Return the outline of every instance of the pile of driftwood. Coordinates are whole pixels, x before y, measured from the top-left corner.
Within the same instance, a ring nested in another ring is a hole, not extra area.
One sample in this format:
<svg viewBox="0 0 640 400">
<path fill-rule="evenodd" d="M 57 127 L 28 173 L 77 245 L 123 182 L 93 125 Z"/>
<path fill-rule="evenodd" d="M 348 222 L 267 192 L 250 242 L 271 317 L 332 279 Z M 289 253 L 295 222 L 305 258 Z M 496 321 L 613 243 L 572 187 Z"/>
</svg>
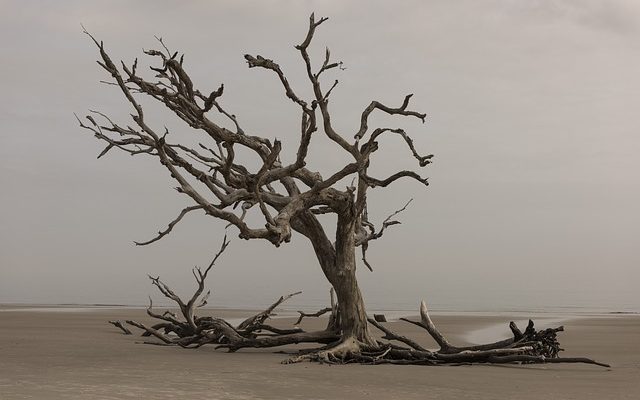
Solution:
<svg viewBox="0 0 640 400">
<path fill-rule="evenodd" d="M 301 350 L 284 362 L 289 363 L 307 360 L 328 363 L 393 364 L 435 365 L 489 363 L 499 364 L 514 363 L 585 363 L 608 367 L 610 366 L 585 357 L 574 358 L 560 357 L 561 348 L 556 333 L 563 331 L 563 327 L 535 330 L 532 320 L 522 332 L 513 321 L 508 325 L 512 333 L 511 338 L 487 344 L 459 347 L 450 343 L 437 328 L 431 319 L 426 304 L 421 302 L 419 322 L 401 318 L 405 322 L 416 325 L 426 330 L 439 346 L 437 350 L 429 350 L 410 338 L 395 333 L 382 323 L 370 317 L 367 321 L 384 334 L 375 346 L 356 343 L 352 339 L 344 340 L 341 335 L 339 308 L 331 290 L 331 306 L 312 313 L 297 311 L 300 315 L 292 329 L 277 328 L 266 323 L 277 307 L 290 298 L 302 292 L 297 292 L 282 296 L 267 308 L 234 326 L 220 318 L 196 315 L 197 310 L 207 304 L 210 292 L 203 295 L 206 277 L 228 244 L 225 239 L 220 251 L 205 270 L 196 267 L 193 271 L 197 284 L 197 290 L 186 303 L 167 285 L 157 277 L 150 277 L 152 283 L 163 295 L 176 303 L 181 315 L 168 311 L 158 313 L 154 311 L 151 299 L 146 313 L 159 322 L 151 326 L 127 319 L 126 324 L 142 329 L 145 337 L 155 337 L 161 341 L 144 341 L 149 344 L 172 345 L 188 348 L 197 348 L 209 343 L 232 352 L 246 347 L 261 348 L 273 347 L 301 343 L 317 343 L 325 346 L 318 348 Z M 329 313 L 327 325 L 323 330 L 306 332 L 298 326 L 304 317 L 317 317 Z M 108 321 L 128 334 L 132 332 L 120 321 Z"/>
</svg>

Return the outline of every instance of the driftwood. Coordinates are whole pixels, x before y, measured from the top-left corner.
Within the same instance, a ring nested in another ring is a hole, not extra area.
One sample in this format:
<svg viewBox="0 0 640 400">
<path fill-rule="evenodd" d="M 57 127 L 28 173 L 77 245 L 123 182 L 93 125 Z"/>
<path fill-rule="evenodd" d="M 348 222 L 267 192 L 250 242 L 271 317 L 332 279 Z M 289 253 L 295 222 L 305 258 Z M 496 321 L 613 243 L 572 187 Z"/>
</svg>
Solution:
<svg viewBox="0 0 640 400">
<path fill-rule="evenodd" d="M 167 285 L 157 277 L 150 277 L 152 283 L 163 295 L 176 303 L 180 311 L 180 316 L 168 311 L 161 313 L 154 311 L 151 297 L 147 315 L 162 322 L 150 326 L 131 320 L 125 322 L 144 331 L 143 336 L 154 336 L 159 342 L 144 342 L 151 344 L 197 348 L 209 343 L 232 352 L 245 348 L 267 348 L 300 343 L 318 343 L 326 346 L 316 349 L 305 349 L 284 362 L 291 363 L 307 360 L 328 363 L 443 365 L 489 363 L 493 364 L 568 363 L 585 363 L 606 367 L 610 366 L 588 358 L 565 358 L 558 356 L 562 349 L 556 335 L 563 331 L 563 327 L 547 329 L 537 331 L 531 319 L 523 333 L 513 321 L 508 325 L 514 337 L 486 344 L 461 347 L 453 345 L 437 328 L 430 317 L 426 303 L 422 302 L 420 308 L 420 320 L 415 321 L 404 318 L 400 319 L 423 328 L 439 347 L 436 351 L 428 349 L 412 339 L 394 332 L 374 318 L 368 318 L 368 323 L 385 334 L 373 345 L 365 345 L 356 341 L 344 341 L 340 331 L 340 312 L 333 291 L 330 292 L 331 306 L 314 313 L 298 312 L 300 316 L 291 329 L 284 329 L 265 324 L 274 314 L 275 310 L 287 300 L 301 293 L 297 292 L 282 296 L 264 310 L 234 326 L 221 318 L 196 315 L 197 309 L 208 302 L 210 291 L 203 295 L 206 277 L 229 244 L 225 235 L 219 251 L 204 272 L 196 267 L 193 272 L 198 286 L 189 301 L 185 302 Z M 298 326 L 304 317 L 319 317 L 329 313 L 328 323 L 324 330 L 307 332 Z M 129 331 L 118 320 L 108 322 L 124 331 Z"/>
<path fill-rule="evenodd" d="M 345 342 L 328 350 L 310 353 L 291 358 L 285 362 L 296 362 L 307 360 L 328 363 L 359 363 L 363 364 L 436 365 L 481 364 L 485 363 L 496 364 L 566 363 L 585 363 L 609 368 L 611 366 L 588 358 L 578 357 L 558 357 L 559 352 L 563 350 L 557 339 L 557 333 L 563 331 L 563 327 L 553 328 L 536 331 L 531 320 L 523 334 L 512 320 L 509 326 L 514 334 L 513 338 L 486 344 L 463 347 L 453 346 L 437 328 L 431 319 L 425 302 L 423 301 L 420 308 L 420 321 L 403 320 L 424 328 L 440 347 L 437 351 L 428 350 L 410 338 L 397 334 L 372 318 L 367 319 L 369 323 L 384 333 L 383 339 L 388 340 L 368 348 Z M 391 343 L 391 341 L 401 342 L 404 346 Z"/>
<path fill-rule="evenodd" d="M 440 347 L 437 351 L 429 351 L 406 337 L 394 333 L 374 320 L 368 320 L 385 334 L 384 339 L 399 341 L 409 346 L 409 348 L 402 348 L 388 344 L 381 345 L 380 349 L 363 354 L 356 354 L 352 356 L 353 361 L 369 364 L 405 364 L 428 365 L 481 363 L 491 363 L 495 364 L 510 363 L 586 363 L 606 367 L 611 366 L 586 358 L 565 358 L 557 356 L 562 349 L 557 339 L 557 333 L 563 331 L 563 327 L 553 328 L 536 331 L 533 323 L 530 319 L 526 330 L 523 334 L 512 320 L 509 325 L 514 337 L 509 339 L 486 344 L 463 347 L 458 347 L 451 344 L 437 328 L 431 319 L 425 301 L 420 306 L 420 321 L 412 321 L 404 318 L 400 319 L 412 323 L 425 329 L 428 333 Z"/>
<path fill-rule="evenodd" d="M 128 328 L 124 326 L 120 320 L 116 320 L 114 321 L 107 321 L 111 324 L 122 330 L 123 334 L 127 335 L 131 335 L 132 333 Z"/>
<path fill-rule="evenodd" d="M 388 322 L 385 315 L 383 314 L 373 314 L 373 317 L 376 322 Z"/>
<path fill-rule="evenodd" d="M 147 315 L 162 322 L 149 326 L 134 320 L 127 320 L 126 323 L 143 330 L 143 336 L 157 338 L 162 342 L 144 342 L 152 344 L 172 345 L 197 348 L 205 344 L 214 344 L 232 351 L 245 347 L 273 347 L 287 344 L 307 342 L 318 343 L 330 343 L 339 339 L 339 333 L 332 328 L 317 332 L 306 332 L 297 326 L 287 329 L 274 327 L 265 323 L 270 318 L 275 315 L 275 309 L 292 297 L 302 292 L 296 292 L 282 296 L 264 310 L 246 319 L 235 327 L 223 319 L 209 316 L 197 316 L 196 310 L 207 304 L 210 292 L 204 293 L 206 278 L 218 259 L 230 244 L 225 235 L 220 248 L 207 268 L 203 270 L 197 267 L 192 270 L 198 287 L 189 300 L 185 302 L 166 284 L 158 277 L 149 276 L 152 283 L 165 297 L 176 303 L 180 312 L 180 316 L 168 310 L 161 313 L 155 311 L 150 296 Z M 108 321 L 124 331 L 131 332 L 119 321 Z"/>
</svg>

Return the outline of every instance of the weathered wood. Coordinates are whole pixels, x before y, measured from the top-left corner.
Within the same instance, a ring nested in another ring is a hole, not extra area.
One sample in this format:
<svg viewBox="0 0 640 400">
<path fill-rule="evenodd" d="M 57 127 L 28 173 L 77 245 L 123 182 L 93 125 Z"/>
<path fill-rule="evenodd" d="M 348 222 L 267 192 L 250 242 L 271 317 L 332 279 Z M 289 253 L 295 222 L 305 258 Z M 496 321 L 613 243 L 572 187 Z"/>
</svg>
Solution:
<svg viewBox="0 0 640 400">
<path fill-rule="evenodd" d="M 387 320 L 384 314 L 374 314 L 374 320 L 377 322 L 387 322 Z"/>
<path fill-rule="evenodd" d="M 111 324 L 122 330 L 125 335 L 131 335 L 132 333 L 129 329 L 124 326 L 121 321 L 117 320 L 113 321 L 107 321 Z"/>
<path fill-rule="evenodd" d="M 300 314 L 294 325 L 299 325 L 305 317 L 319 317 L 327 313 L 332 311 L 332 307 L 328 307 L 324 308 L 319 310 L 319 311 L 312 313 L 308 313 L 301 311 L 296 311 Z"/>
<path fill-rule="evenodd" d="M 285 364 L 308 360 L 326 363 L 344 363 L 418 365 L 461 365 L 481 363 L 584 363 L 607 367 L 609 365 L 586 358 L 562 358 L 557 356 L 561 349 L 556 337 L 563 327 L 535 330 L 532 320 L 523 334 L 513 321 L 508 325 L 515 337 L 495 342 L 472 346 L 460 347 L 452 345 L 437 328 L 431 319 L 424 301 L 420 305 L 421 321 L 404 320 L 424 328 L 440 347 L 439 351 L 429 351 L 412 339 L 397 334 L 373 318 L 368 318 L 367 322 L 384 333 L 382 339 L 399 342 L 410 347 L 405 347 L 372 339 L 372 343 L 362 342 L 354 333 L 348 336 L 336 329 L 338 325 L 330 324 L 323 331 L 307 332 L 296 326 L 290 329 L 278 328 L 262 323 L 273 314 L 274 310 L 287 299 L 300 292 L 281 297 L 263 311 L 245 320 L 236 328 L 223 319 L 209 316 L 197 317 L 189 314 L 190 308 L 181 308 L 183 322 L 178 316 L 167 311 L 161 314 L 153 312 L 150 305 L 147 314 L 163 322 L 150 327 L 130 319 L 126 322 L 145 331 L 145 335 L 157 337 L 162 342 L 144 342 L 170 346 L 174 345 L 187 348 L 197 348 L 207 344 L 214 344 L 218 348 L 234 352 L 244 348 L 266 348 L 303 343 L 316 343 L 326 345 L 320 349 L 302 351 L 299 355 L 286 359 Z M 162 294 L 180 304 L 185 304 L 168 285 L 162 283 L 156 278 L 153 282 Z M 319 315 L 323 312 L 339 313 L 341 309 L 331 290 L 331 306 L 313 314 Z M 199 285 L 195 293 L 202 294 L 206 274 L 196 276 Z M 310 314 L 300 312 L 300 318 Z"/>
<path fill-rule="evenodd" d="M 290 298 L 294 296 L 298 295 L 302 293 L 302 291 L 298 291 L 284 296 L 282 296 L 266 309 L 259 313 L 246 319 L 238 325 L 237 329 L 242 330 L 256 330 L 256 327 L 262 326 L 265 320 L 269 318 L 273 315 L 273 311 L 284 302 Z"/>
<path fill-rule="evenodd" d="M 452 346 L 446 339 L 439 331 L 435 326 L 432 321 L 429 315 L 426 303 L 425 301 L 422 301 L 420 307 L 420 313 L 422 322 L 425 328 L 435 341 L 440 345 L 441 351 L 446 351 L 452 347 Z"/>
<path fill-rule="evenodd" d="M 428 351 L 426 349 L 413 340 L 401 335 L 394 333 L 390 330 L 385 327 L 375 319 L 370 319 L 367 321 L 380 330 L 384 333 L 383 339 L 392 340 L 396 340 L 406 344 L 416 350 L 423 351 Z"/>
<path fill-rule="evenodd" d="M 166 335 L 159 331 L 151 327 L 148 327 L 145 325 L 136 321 L 131 320 L 127 320 L 126 323 L 144 330 L 149 333 L 149 334 L 154 336 L 163 341 L 164 343 L 169 344 L 173 344 L 174 340 L 170 338 Z"/>
</svg>

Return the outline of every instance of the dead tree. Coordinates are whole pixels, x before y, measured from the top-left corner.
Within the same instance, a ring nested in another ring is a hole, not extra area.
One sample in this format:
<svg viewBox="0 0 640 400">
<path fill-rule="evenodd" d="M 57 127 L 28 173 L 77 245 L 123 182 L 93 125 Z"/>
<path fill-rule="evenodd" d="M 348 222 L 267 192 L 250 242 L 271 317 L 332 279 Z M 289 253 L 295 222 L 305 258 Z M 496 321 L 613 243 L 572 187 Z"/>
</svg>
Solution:
<svg viewBox="0 0 640 400">
<path fill-rule="evenodd" d="M 332 124 L 329 106 L 332 91 L 338 83 L 336 79 L 328 88 L 321 86 L 321 78 L 343 64 L 332 60 L 328 48 L 321 66 L 317 67 L 312 64 L 308 51 L 316 30 L 327 18 L 316 19 L 311 15 L 306 36 L 297 47 L 315 97 L 309 100 L 299 97 L 276 62 L 261 56 L 244 55 L 249 67 L 269 70 L 280 80 L 286 96 L 298 107 L 301 116 L 299 138 L 295 161 L 284 165 L 280 158 L 282 147 L 280 141 L 245 132 L 234 114 L 221 104 L 224 85 L 207 94 L 196 87 L 185 68 L 184 56 L 168 50 L 161 39 L 162 50 L 146 50 L 146 54 L 158 60 L 160 65 L 150 67 L 156 76 L 151 81 L 140 74 L 137 60 L 130 66 L 114 63 L 103 45 L 92 37 L 100 52 L 98 64 L 108 72 L 112 79 L 110 83 L 118 88 L 132 107 L 134 125 L 119 124 L 100 112 L 92 112 L 79 124 L 107 144 L 99 157 L 114 149 L 137 155 L 154 156 L 178 184 L 177 191 L 187 196 L 194 204 L 183 209 L 167 228 L 151 239 L 136 244 L 147 245 L 165 237 L 188 212 L 202 211 L 209 216 L 221 219 L 238 229 L 240 238 L 268 240 L 276 246 L 289 241 L 294 231 L 310 239 L 321 268 L 335 291 L 339 310 L 341 335 L 346 342 L 371 345 L 376 343 L 369 331 L 365 306 L 356 278 L 356 248 L 360 247 L 365 265 L 371 268 L 366 259 L 366 251 L 371 241 L 380 238 L 388 227 L 400 223 L 392 219 L 399 211 L 383 221 L 379 229 L 374 226 L 367 212 L 367 191 L 372 188 L 387 187 L 402 178 L 413 179 L 426 186 L 429 182 L 413 171 L 402 170 L 382 179 L 369 175 L 370 157 L 380 149 L 379 141 L 385 136 L 394 135 L 402 139 L 420 167 L 428 166 L 433 155 L 420 155 L 408 134 L 400 128 L 369 128 L 369 117 L 374 112 L 417 118 L 424 122 L 426 115 L 410 109 L 411 95 L 407 95 L 397 108 L 373 100 L 360 114 L 360 125 L 357 132 L 339 133 Z M 165 127 L 161 132 L 146 118 L 140 98 L 140 93 L 160 102 L 200 135 L 198 148 L 172 142 L 170 133 Z M 336 147 L 350 156 L 351 161 L 326 178 L 306 166 L 306 159 L 313 136 L 321 132 L 335 143 Z M 334 239 L 327 235 L 317 216 L 330 213 L 337 215 L 336 233 Z M 243 165 L 234 157 L 239 150 L 252 152 L 262 161 L 257 165 Z M 264 226 L 249 226 L 244 216 L 253 208 L 258 209 L 265 221 Z M 233 125 L 233 130 L 222 127 L 224 118 Z"/>
<path fill-rule="evenodd" d="M 222 104 L 223 85 L 210 92 L 203 91 L 195 85 L 185 68 L 184 55 L 170 51 L 160 38 L 161 49 L 143 52 L 159 63 L 151 67 L 153 78 L 145 78 L 140 72 L 137 58 L 131 65 L 114 62 L 102 43 L 86 32 L 98 47 L 100 56 L 98 63 L 110 76 L 109 84 L 115 86 L 133 109 L 131 125 L 117 123 L 101 112 L 93 111 L 79 125 L 107 144 L 98 159 L 114 149 L 134 155 L 155 157 L 177 183 L 177 191 L 187 197 L 192 203 L 153 238 L 135 244 L 148 245 L 168 235 L 186 214 L 197 211 L 224 221 L 237 229 L 241 239 L 264 239 L 277 246 L 290 241 L 294 231 L 310 240 L 322 271 L 335 291 L 336 299 L 331 308 L 330 329 L 315 333 L 297 332 L 255 337 L 241 333 L 249 327 L 234 327 L 213 317 L 204 326 L 193 314 L 208 270 L 197 270 L 198 292 L 186 304 L 156 277 L 151 279 L 164 295 L 177 302 L 185 320 L 180 322 L 171 314 L 156 315 L 163 320 L 161 328 L 170 330 L 182 338 L 210 333 L 225 338 L 222 344 L 232 350 L 247 347 L 268 347 L 305 341 L 332 342 L 332 347 L 310 356 L 325 361 L 341 359 L 374 362 L 391 357 L 408 362 L 417 359 L 432 363 L 432 355 L 461 362 L 480 355 L 462 352 L 453 358 L 448 347 L 437 353 L 415 353 L 418 349 L 402 350 L 381 345 L 370 331 L 364 302 L 356 277 L 356 248 L 360 248 L 364 265 L 371 269 L 365 255 L 371 242 L 381 238 L 388 227 L 400 223 L 393 218 L 405 209 L 409 203 L 389 216 L 376 228 L 367 211 L 368 189 L 385 188 L 406 177 L 426 186 L 429 182 L 413 170 L 401 170 L 382 178 L 373 176 L 369 171 L 372 155 L 381 149 L 381 139 L 392 135 L 406 143 L 408 157 L 414 157 L 419 168 L 431 164 L 432 154 L 423 155 L 417 151 L 409 134 L 399 127 L 369 127 L 370 116 L 375 112 L 425 121 L 426 115 L 410 108 L 411 93 L 396 108 L 373 100 L 359 115 L 359 126 L 356 132 L 339 132 L 331 122 L 330 98 L 339 81 L 326 86 L 321 85 L 322 78 L 340 68 L 343 63 L 334 61 L 328 47 L 321 65 L 313 65 L 308 51 L 317 29 L 327 18 L 316 20 L 312 13 L 305 37 L 297 47 L 314 97 L 304 100 L 291 85 L 281 67 L 273 60 L 257 55 L 244 55 L 249 67 L 267 70 L 279 80 L 286 96 L 300 112 L 299 140 L 292 163 L 281 162 L 281 141 L 244 130 L 235 115 Z M 326 177 L 311 169 L 306 162 L 313 136 L 323 134 L 351 160 Z M 172 141 L 172 134 L 158 122 L 148 120 L 141 102 L 143 96 L 161 103 L 191 129 L 198 146 Z M 335 237 L 330 237 L 317 218 L 326 214 L 336 215 Z M 483 353 L 482 357 L 512 357 L 531 351 L 523 348 Z M 252 226 L 245 217 L 250 211 L 262 215 L 264 225 Z M 243 164 L 237 154 L 254 154 L 259 162 L 254 165 Z M 143 328 L 165 342 L 167 337 L 155 327 Z M 267 311 L 248 325 L 259 327 Z"/>
</svg>

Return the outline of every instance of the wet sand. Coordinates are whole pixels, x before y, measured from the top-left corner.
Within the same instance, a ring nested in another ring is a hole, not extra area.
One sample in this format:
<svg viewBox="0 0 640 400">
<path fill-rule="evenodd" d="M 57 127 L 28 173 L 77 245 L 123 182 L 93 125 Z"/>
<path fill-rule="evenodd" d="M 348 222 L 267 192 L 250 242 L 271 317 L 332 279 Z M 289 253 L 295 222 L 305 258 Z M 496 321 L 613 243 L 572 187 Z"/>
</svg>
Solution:
<svg viewBox="0 0 640 400">
<path fill-rule="evenodd" d="M 111 308 L 94 308 L 63 311 L 15 309 L 10 311 L 0 306 L 0 399 L 315 399 L 560 399 L 640 399 L 640 315 L 584 316 L 564 321 L 566 332 L 561 333 L 560 341 L 566 350 L 564 356 L 586 356 L 611 364 L 611 369 L 579 364 L 515 366 L 492 366 L 488 365 L 432 367 L 422 366 L 368 366 L 356 365 L 332 366 L 307 363 L 288 365 L 279 364 L 286 355 L 273 353 L 273 349 L 250 349 L 231 354 L 205 347 L 195 350 L 139 344 L 141 337 L 124 335 L 105 321 L 112 319 L 148 321 L 143 309 Z M 483 337 L 503 323 L 506 336 L 509 316 L 433 315 L 434 321 L 452 341 L 462 344 L 479 337 L 472 332 L 481 332 Z M 436 346 L 419 327 L 400 322 L 392 322 L 392 329 L 416 339 L 428 347 Z M 252 312 L 239 310 L 208 310 L 207 313 L 232 318 L 247 316 Z M 308 329 L 317 328 L 323 324 L 323 319 L 313 319 L 302 326 Z M 292 319 L 277 319 L 273 325 L 290 326 Z"/>
</svg>

